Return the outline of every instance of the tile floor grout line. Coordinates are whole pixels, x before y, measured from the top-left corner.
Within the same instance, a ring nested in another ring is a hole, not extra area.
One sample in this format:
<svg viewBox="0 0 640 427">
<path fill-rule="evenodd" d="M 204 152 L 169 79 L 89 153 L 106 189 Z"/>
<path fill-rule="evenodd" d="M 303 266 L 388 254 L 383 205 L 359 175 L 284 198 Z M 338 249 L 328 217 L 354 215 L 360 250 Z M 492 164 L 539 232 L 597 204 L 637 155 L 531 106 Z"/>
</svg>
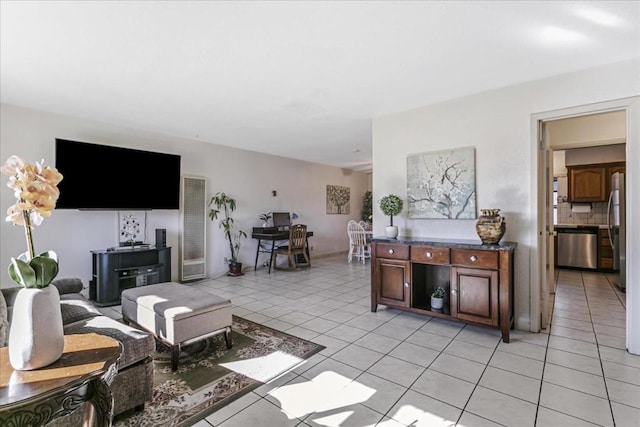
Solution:
<svg viewBox="0 0 640 427">
<path fill-rule="evenodd" d="M 597 349 L 599 363 L 602 371 L 602 376 L 604 385 L 604 389 L 607 399 L 612 421 L 613 421 L 613 427 L 616 427 L 615 415 L 614 415 L 612 403 L 609 393 L 608 387 L 606 379 L 606 375 L 600 351 L 600 346 L 598 343 L 598 336 L 595 332 L 595 327 L 594 329 L 594 335 L 596 342 L 596 351 Z M 587 295 L 587 300 L 590 318 L 592 319 L 591 303 L 589 298 Z M 584 285 L 584 277 L 581 272 L 583 280 L 583 287 Z M 607 278 L 607 280 L 608 284 L 610 284 Z M 585 288 L 585 294 L 586 292 L 586 286 Z M 593 326 L 593 320 L 592 323 Z"/>
</svg>

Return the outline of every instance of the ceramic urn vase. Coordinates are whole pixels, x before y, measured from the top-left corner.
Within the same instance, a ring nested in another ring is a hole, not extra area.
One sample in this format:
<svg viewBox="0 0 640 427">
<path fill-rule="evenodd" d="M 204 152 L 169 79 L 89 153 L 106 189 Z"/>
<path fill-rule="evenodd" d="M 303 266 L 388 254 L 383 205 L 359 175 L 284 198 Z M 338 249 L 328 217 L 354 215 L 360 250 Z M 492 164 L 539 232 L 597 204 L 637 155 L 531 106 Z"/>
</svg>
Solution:
<svg viewBox="0 0 640 427">
<path fill-rule="evenodd" d="M 482 242 L 484 244 L 490 245 L 497 244 L 504 235 L 506 228 L 506 223 L 503 217 L 499 215 L 500 209 L 481 209 L 481 214 L 476 223 L 476 231 Z"/>
<path fill-rule="evenodd" d="M 14 302 L 12 320 L 10 329 L 8 346 L 10 363 L 15 370 L 31 370 L 47 366 L 60 358 L 63 352 L 64 340 L 59 292 L 55 286 L 51 285 L 44 288 L 24 288 L 19 291 Z"/>
</svg>

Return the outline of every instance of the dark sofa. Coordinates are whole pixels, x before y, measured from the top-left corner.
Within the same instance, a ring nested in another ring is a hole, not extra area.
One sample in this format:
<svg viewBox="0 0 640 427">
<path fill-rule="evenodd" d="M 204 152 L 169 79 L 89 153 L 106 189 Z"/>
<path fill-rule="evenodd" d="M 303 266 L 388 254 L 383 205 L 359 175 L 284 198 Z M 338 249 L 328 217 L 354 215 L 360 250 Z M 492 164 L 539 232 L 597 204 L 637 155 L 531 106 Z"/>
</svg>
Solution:
<svg viewBox="0 0 640 427">
<path fill-rule="evenodd" d="M 109 336 L 119 341 L 122 345 L 122 353 L 117 363 L 118 371 L 111 385 L 111 389 L 114 399 L 114 415 L 118 415 L 126 411 L 134 409 L 142 409 L 145 402 L 152 399 L 153 374 L 152 353 L 155 348 L 154 338 L 148 333 L 124 324 L 101 314 L 91 302 L 80 293 L 83 288 L 82 282 L 79 278 L 57 279 L 51 283 L 58 289 L 60 296 L 60 306 L 65 334 L 95 333 Z M 49 425 L 63 426 L 81 425 L 81 409 L 69 416 L 60 418 Z M 8 318 L 10 322 L 12 305 L 19 287 L 1 288 L 8 310 Z M 0 347 L 7 344 L 0 342 Z"/>
</svg>

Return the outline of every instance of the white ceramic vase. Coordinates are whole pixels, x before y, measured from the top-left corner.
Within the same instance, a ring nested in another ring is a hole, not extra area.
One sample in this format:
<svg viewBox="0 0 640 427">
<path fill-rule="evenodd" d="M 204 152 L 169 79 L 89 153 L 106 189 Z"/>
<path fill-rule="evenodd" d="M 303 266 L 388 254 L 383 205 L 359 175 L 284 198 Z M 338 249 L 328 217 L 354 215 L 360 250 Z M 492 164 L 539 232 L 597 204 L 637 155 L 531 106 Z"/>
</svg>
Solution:
<svg viewBox="0 0 640 427">
<path fill-rule="evenodd" d="M 60 358 L 63 352 L 64 342 L 64 336 L 59 293 L 55 286 L 51 285 L 44 288 L 24 288 L 19 291 L 14 302 L 8 345 L 10 363 L 15 370 L 31 370 L 47 366 Z"/>
<path fill-rule="evenodd" d="M 395 238 L 398 236 L 399 232 L 398 226 L 389 226 L 385 227 L 385 236 L 389 238 Z"/>
</svg>

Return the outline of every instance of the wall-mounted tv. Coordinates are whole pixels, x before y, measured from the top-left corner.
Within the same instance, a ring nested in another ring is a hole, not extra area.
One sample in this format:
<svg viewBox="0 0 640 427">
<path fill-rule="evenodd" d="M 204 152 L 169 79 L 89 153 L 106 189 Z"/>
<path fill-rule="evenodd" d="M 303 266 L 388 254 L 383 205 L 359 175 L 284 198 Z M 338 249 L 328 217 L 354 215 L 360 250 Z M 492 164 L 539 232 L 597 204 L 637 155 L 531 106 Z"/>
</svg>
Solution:
<svg viewBox="0 0 640 427">
<path fill-rule="evenodd" d="M 179 209 L 180 199 L 180 165 L 181 159 L 179 155 L 154 152 L 61 139 L 56 139 L 55 152 L 55 166 L 64 177 L 58 187 L 61 192 L 55 208 L 62 209 L 124 210 Z"/>
</svg>

